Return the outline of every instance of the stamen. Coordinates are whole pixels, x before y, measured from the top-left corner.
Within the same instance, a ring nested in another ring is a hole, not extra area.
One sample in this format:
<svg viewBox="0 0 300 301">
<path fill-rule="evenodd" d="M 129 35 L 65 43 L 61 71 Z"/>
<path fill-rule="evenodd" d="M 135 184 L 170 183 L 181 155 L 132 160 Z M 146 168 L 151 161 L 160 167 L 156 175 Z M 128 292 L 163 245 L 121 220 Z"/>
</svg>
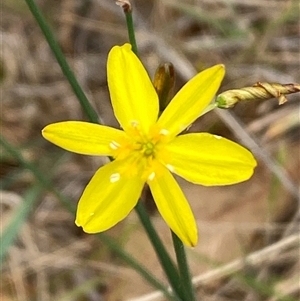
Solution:
<svg viewBox="0 0 300 301">
<path fill-rule="evenodd" d="M 223 138 L 222 137 L 217 135 L 213 135 L 215 138 L 219 140 Z"/>
<path fill-rule="evenodd" d="M 149 142 L 148 142 L 144 145 L 145 149 L 144 153 L 146 156 L 150 156 L 153 152 L 154 150 L 154 146 L 153 143 Z"/>
<path fill-rule="evenodd" d="M 109 147 L 110 145 L 110 148 L 114 150 L 118 149 L 121 145 L 115 141 L 111 141 L 113 142 L 110 142 Z"/>
<path fill-rule="evenodd" d="M 185 131 L 189 131 L 190 127 L 191 128 L 193 124 L 190 124 L 190 125 L 186 127 Z"/>
<path fill-rule="evenodd" d="M 153 172 L 148 176 L 148 180 L 151 181 L 155 178 L 155 172 Z"/>
<path fill-rule="evenodd" d="M 160 134 L 165 136 L 169 134 L 169 131 L 165 129 L 161 129 L 159 133 Z"/>
<path fill-rule="evenodd" d="M 115 183 L 115 182 L 119 181 L 120 177 L 120 174 L 119 173 L 115 173 L 116 174 L 112 174 L 110 177 L 110 181 L 111 183 Z"/>
<path fill-rule="evenodd" d="M 172 172 L 174 172 L 175 169 L 174 166 L 170 165 L 171 164 L 166 164 L 166 167 Z"/>
<path fill-rule="evenodd" d="M 137 127 L 139 124 L 139 122 L 135 120 L 134 120 L 130 121 L 130 122 L 133 127 Z"/>
</svg>

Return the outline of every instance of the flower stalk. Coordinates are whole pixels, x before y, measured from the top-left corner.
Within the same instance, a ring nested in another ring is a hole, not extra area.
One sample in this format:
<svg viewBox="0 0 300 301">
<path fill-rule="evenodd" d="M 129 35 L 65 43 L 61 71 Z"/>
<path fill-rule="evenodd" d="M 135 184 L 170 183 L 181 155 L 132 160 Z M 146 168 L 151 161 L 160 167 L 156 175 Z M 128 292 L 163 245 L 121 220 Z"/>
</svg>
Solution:
<svg viewBox="0 0 300 301">
<path fill-rule="evenodd" d="M 196 301 L 196 299 L 194 289 L 192 283 L 192 279 L 189 268 L 187 260 L 186 254 L 183 243 L 173 231 L 171 231 L 172 235 L 173 244 L 176 255 L 177 262 L 178 264 L 178 268 L 180 276 L 181 284 L 180 286 L 185 293 L 188 297 L 187 301 Z"/>
<path fill-rule="evenodd" d="M 300 84 L 294 83 L 289 84 L 285 84 L 262 82 L 258 82 L 251 87 L 244 87 L 244 88 L 228 90 L 218 95 L 216 99 L 216 103 L 218 108 L 226 109 L 234 107 L 237 103 L 241 101 L 262 100 L 266 100 L 274 98 L 278 99 L 280 105 L 284 104 L 287 100 L 286 95 L 299 92 L 300 90 Z"/>
<path fill-rule="evenodd" d="M 184 296 L 181 287 L 181 278 L 178 273 L 177 267 L 167 252 L 155 229 L 152 224 L 144 205 L 139 201 L 135 208 L 137 214 L 141 222 L 142 223 L 158 257 L 158 259 L 164 271 L 172 289 L 174 295 L 175 301 L 179 298 L 183 301 Z"/>
<path fill-rule="evenodd" d="M 128 33 L 130 43 L 132 47 L 132 51 L 137 55 L 138 55 L 138 50 L 135 35 L 133 20 L 132 13 L 132 6 L 129 0 L 120 0 L 116 1 L 117 6 L 118 5 L 122 8 L 125 15 Z"/>
</svg>

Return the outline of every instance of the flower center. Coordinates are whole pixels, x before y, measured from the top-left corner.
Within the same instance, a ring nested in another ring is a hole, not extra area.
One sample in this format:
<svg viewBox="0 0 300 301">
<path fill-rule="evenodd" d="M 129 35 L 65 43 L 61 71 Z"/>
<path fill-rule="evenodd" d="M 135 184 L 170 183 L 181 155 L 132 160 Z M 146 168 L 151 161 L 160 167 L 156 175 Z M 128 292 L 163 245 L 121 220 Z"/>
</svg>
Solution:
<svg viewBox="0 0 300 301">
<path fill-rule="evenodd" d="M 142 132 L 141 130 L 136 127 L 134 127 L 133 131 L 128 133 L 130 140 L 128 147 L 131 149 L 131 155 L 136 156 L 137 156 L 139 160 L 141 160 L 146 159 L 149 163 L 149 160 L 155 159 L 157 155 L 163 144 L 159 135 L 157 135 L 151 131 L 147 135 Z"/>
<path fill-rule="evenodd" d="M 142 145 L 142 151 L 145 156 L 148 157 L 152 155 L 154 155 L 155 147 L 155 145 L 151 142 L 147 142 L 143 144 Z"/>
<path fill-rule="evenodd" d="M 122 160 L 126 159 L 130 166 L 130 173 L 141 173 L 142 177 L 148 178 L 152 174 L 156 173 L 157 166 L 161 163 L 165 165 L 168 157 L 164 148 L 167 142 L 168 130 L 161 130 L 156 127 L 151 128 L 148 133 L 144 133 L 139 126 L 138 122 L 132 122 L 132 128 L 126 130 L 127 137 L 122 141 L 111 141 L 110 146 L 113 151 L 113 155 L 116 160 Z"/>
</svg>

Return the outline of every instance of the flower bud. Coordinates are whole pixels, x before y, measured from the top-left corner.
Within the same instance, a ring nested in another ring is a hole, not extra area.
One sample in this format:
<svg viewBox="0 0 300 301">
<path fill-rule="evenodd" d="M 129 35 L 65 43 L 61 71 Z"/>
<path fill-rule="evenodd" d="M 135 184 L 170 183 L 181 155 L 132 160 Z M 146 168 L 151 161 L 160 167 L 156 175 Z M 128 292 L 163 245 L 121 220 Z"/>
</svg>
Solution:
<svg viewBox="0 0 300 301">
<path fill-rule="evenodd" d="M 222 93 L 217 96 L 216 101 L 218 108 L 226 109 L 236 106 L 234 105 L 240 101 L 248 100 L 246 101 L 254 100 L 258 99 L 265 100 L 273 98 L 277 98 L 279 101 L 279 105 L 284 104 L 287 100 L 285 95 L 298 92 L 300 91 L 300 84 L 283 84 L 263 82 L 258 82 L 251 87 L 246 87 L 239 89 L 228 90 Z"/>
<path fill-rule="evenodd" d="M 175 77 L 174 66 L 170 63 L 165 63 L 160 65 L 157 69 L 155 74 L 153 83 L 154 87 L 155 88 L 158 95 L 159 99 L 160 112 L 162 112 L 167 106 L 171 99 L 173 95 L 172 94 L 175 82 Z"/>
</svg>

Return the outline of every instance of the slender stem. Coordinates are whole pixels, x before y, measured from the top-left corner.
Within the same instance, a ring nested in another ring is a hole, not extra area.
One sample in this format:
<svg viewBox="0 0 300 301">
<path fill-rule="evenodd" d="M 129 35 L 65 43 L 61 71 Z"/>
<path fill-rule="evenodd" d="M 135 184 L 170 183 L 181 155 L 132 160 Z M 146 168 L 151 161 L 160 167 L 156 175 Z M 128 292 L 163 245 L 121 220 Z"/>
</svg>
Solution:
<svg viewBox="0 0 300 301">
<path fill-rule="evenodd" d="M 132 15 L 132 11 L 130 10 L 128 11 L 126 11 L 125 14 L 128 31 L 129 40 L 132 46 L 132 50 L 137 56 L 138 54 L 138 50 L 136 41 L 134 28 Z"/>
<path fill-rule="evenodd" d="M 175 292 L 184 300 L 185 300 L 184 296 L 181 290 L 181 282 L 179 274 L 175 264 L 167 252 L 150 220 L 149 216 L 144 206 L 140 200 L 136 205 L 135 209 L 144 227 L 158 257 L 160 263 L 163 269 L 174 292 Z"/>
<path fill-rule="evenodd" d="M 172 235 L 173 243 L 176 255 L 179 271 L 181 278 L 181 286 L 188 296 L 188 301 L 196 301 L 195 292 L 192 284 L 191 277 L 191 276 L 188 265 L 185 251 L 184 246 L 182 242 L 172 230 Z"/>
<path fill-rule="evenodd" d="M 70 84 L 82 107 L 87 116 L 91 122 L 96 123 L 98 122 L 98 118 L 97 114 L 89 102 L 86 96 L 78 82 L 65 58 L 65 57 L 57 41 L 50 28 L 34 0 L 25 0 L 32 14 L 36 20 L 46 39 L 57 61 L 60 66 L 63 73 L 66 77 Z"/>
</svg>

